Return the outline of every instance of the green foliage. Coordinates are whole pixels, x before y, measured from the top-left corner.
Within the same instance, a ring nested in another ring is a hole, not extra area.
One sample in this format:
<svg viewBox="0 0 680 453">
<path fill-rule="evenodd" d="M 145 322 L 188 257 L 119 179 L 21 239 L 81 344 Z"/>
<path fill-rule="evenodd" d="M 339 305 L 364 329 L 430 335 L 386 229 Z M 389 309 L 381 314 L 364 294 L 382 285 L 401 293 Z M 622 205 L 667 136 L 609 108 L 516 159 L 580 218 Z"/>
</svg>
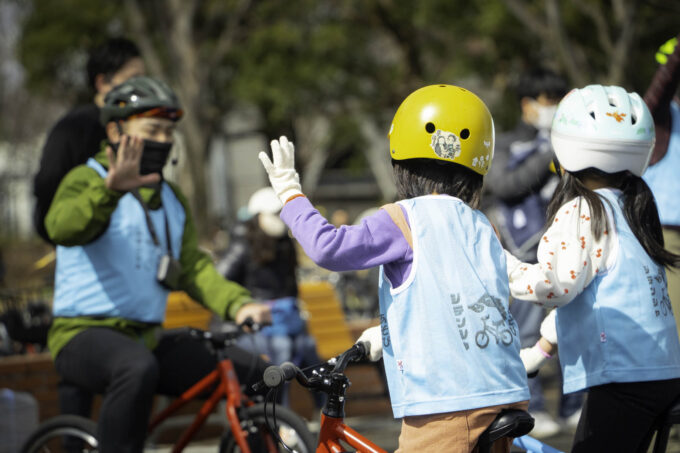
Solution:
<svg viewBox="0 0 680 453">
<path fill-rule="evenodd" d="M 497 104 L 490 106 L 502 127 L 511 125 L 518 110 L 512 94 L 513 83 L 524 68 L 539 64 L 565 70 L 553 45 L 532 33 L 500 0 L 425 0 L 418 2 L 399 0 L 336 0 L 256 1 L 240 21 L 233 46 L 221 61 L 211 62 L 221 33 L 239 8 L 240 0 L 196 0 L 193 45 L 204 72 L 207 89 L 202 104 L 210 112 L 224 113 L 238 101 L 254 102 L 262 111 L 268 133 L 290 130 L 291 119 L 300 114 L 329 116 L 339 129 L 345 118 L 358 112 L 378 119 L 385 127 L 402 99 L 419 86 L 435 83 L 470 84 L 496 93 Z M 84 51 L 110 34 L 128 34 L 122 3 L 103 0 L 33 0 L 33 10 L 25 24 L 20 53 L 32 89 L 61 96 L 80 86 L 76 73 L 82 74 Z M 669 1 L 630 2 L 636 13 L 634 41 L 626 60 L 624 86 L 643 92 L 657 67 L 653 57 L 658 45 L 676 34 L 680 8 Z M 595 35 L 595 23 L 571 1 L 558 2 L 565 33 L 586 62 L 578 69 L 590 83 L 605 83 L 612 59 Z M 167 3 L 160 1 L 139 1 L 158 55 L 170 70 L 174 64 L 167 40 L 168 26 Z M 612 41 L 621 33 L 609 0 L 596 0 L 584 2 L 605 12 Z M 546 24 L 546 1 L 540 0 L 522 2 L 524 9 Z"/>
<path fill-rule="evenodd" d="M 34 0 L 32 12 L 28 16 L 23 27 L 23 34 L 20 43 L 19 55 L 28 75 L 28 87 L 44 94 L 60 95 L 83 89 L 85 80 L 83 74 L 87 50 L 105 39 L 119 12 L 118 3 L 104 0 Z"/>
</svg>

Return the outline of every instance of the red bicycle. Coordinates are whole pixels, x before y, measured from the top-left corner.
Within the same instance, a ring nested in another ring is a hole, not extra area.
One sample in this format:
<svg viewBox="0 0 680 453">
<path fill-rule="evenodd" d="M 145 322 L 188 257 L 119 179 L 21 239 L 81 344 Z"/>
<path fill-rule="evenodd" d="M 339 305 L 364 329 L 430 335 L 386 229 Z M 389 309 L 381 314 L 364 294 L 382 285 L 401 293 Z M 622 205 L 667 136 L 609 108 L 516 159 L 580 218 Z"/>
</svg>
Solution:
<svg viewBox="0 0 680 453">
<path fill-rule="evenodd" d="M 356 449 L 356 453 L 386 453 L 386 451 L 344 423 L 344 407 L 346 399 L 346 393 L 351 384 L 344 372 L 350 362 L 364 359 L 370 349 L 369 343 L 358 343 L 337 357 L 323 364 L 308 370 L 308 374 L 290 362 L 285 363 L 280 366 L 269 366 L 263 376 L 263 381 L 253 387 L 258 390 L 266 386 L 272 389 L 278 388 L 286 382 L 295 379 L 303 386 L 312 390 L 327 394 L 327 401 L 322 411 L 319 436 L 315 453 L 339 453 L 347 451 L 347 446 Z M 502 411 L 478 439 L 478 449 L 480 453 L 488 453 L 496 440 L 506 437 L 516 438 L 525 435 L 533 428 L 534 419 L 525 411 L 512 409 Z"/>
<path fill-rule="evenodd" d="M 273 453 L 282 451 L 279 432 L 284 430 L 294 449 L 301 453 L 312 453 L 315 448 L 315 439 L 302 418 L 287 408 L 270 406 L 245 394 L 237 377 L 232 361 L 226 356 L 225 349 L 234 343 L 243 332 L 242 327 L 229 332 L 209 332 L 191 328 L 183 329 L 184 333 L 205 343 L 216 356 L 217 360 L 216 368 L 176 399 L 166 408 L 152 418 L 149 427 L 149 433 L 189 402 L 211 391 L 210 395 L 199 410 L 190 426 L 183 432 L 172 448 L 173 453 L 181 452 L 193 438 L 220 401 L 225 400 L 225 410 L 230 429 L 222 436 L 219 453 Z M 41 424 L 24 445 L 21 451 L 27 453 L 66 451 L 98 451 L 95 422 L 87 418 L 70 415 L 59 415 Z M 281 423 L 275 431 L 267 430 L 267 420 L 275 416 Z"/>
</svg>

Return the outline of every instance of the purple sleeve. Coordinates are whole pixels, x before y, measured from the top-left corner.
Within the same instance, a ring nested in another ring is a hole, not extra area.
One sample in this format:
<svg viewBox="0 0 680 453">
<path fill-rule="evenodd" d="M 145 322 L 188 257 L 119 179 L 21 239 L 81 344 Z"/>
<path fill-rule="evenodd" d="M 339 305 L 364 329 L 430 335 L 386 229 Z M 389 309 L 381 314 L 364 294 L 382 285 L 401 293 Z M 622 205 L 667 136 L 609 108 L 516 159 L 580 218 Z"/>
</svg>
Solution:
<svg viewBox="0 0 680 453">
<path fill-rule="evenodd" d="M 407 271 L 412 261 L 413 253 L 411 248 L 400 230 L 385 210 L 381 209 L 376 213 L 364 219 L 360 225 L 350 226 L 345 225 L 338 228 L 331 224 L 314 208 L 306 197 L 298 197 L 285 204 L 280 216 L 291 230 L 293 234 L 309 257 L 318 265 L 333 271 L 343 271 L 364 269 L 393 262 L 392 272 L 388 272 L 388 277 L 396 271 L 397 277 Z"/>
</svg>

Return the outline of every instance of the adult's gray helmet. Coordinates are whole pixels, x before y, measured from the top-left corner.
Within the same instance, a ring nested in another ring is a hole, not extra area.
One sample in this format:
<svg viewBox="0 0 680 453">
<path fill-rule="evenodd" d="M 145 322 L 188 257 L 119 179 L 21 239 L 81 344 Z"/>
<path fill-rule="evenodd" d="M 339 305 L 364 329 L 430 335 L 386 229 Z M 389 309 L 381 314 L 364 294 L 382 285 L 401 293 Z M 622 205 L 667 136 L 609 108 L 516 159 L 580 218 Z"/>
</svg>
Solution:
<svg viewBox="0 0 680 453">
<path fill-rule="evenodd" d="M 104 98 L 104 104 L 100 109 L 100 122 L 104 125 L 111 121 L 124 120 L 139 116 L 150 117 L 160 117 L 177 121 L 184 115 L 176 95 L 168 85 L 161 81 L 147 76 L 137 76 L 129 79 L 113 88 Z"/>
</svg>

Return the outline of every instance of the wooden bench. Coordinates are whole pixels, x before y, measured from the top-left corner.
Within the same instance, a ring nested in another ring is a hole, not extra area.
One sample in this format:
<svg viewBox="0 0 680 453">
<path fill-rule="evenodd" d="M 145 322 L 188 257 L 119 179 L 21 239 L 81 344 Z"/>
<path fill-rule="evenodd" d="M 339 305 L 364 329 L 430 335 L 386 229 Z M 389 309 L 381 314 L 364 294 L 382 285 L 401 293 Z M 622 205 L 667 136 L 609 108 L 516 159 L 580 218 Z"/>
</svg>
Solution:
<svg viewBox="0 0 680 453">
<path fill-rule="evenodd" d="M 307 324 L 310 333 L 316 340 L 319 354 L 324 360 L 336 356 L 351 347 L 364 329 L 378 324 L 378 320 L 374 319 L 346 321 L 340 300 L 337 295 L 334 287 L 329 282 L 319 281 L 317 282 L 304 282 L 299 285 L 299 296 L 303 308 L 308 314 Z M 390 412 L 390 406 L 382 362 L 375 363 L 367 362 L 353 364 L 347 369 L 346 373 L 352 383 L 352 388 L 348 394 L 347 407 L 347 413 L 352 415 L 379 414 Z M 291 391 L 291 402 L 294 396 L 308 391 L 302 388 L 296 389 L 294 385 Z"/>
<path fill-rule="evenodd" d="M 185 292 L 179 291 L 175 291 L 170 293 L 167 301 L 166 316 L 163 324 L 163 328 L 170 329 L 188 326 L 204 330 L 208 330 L 210 322 L 213 316 L 213 313 L 200 304 L 189 297 Z"/>
</svg>

